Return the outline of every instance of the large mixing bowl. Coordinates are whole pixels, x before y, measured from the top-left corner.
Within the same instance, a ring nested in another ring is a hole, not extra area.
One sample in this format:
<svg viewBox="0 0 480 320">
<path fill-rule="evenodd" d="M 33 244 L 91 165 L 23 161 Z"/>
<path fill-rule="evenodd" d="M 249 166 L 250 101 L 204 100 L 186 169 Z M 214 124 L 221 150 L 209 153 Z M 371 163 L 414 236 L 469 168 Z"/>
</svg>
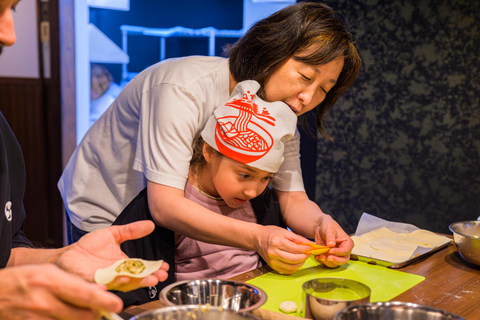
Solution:
<svg viewBox="0 0 480 320">
<path fill-rule="evenodd" d="M 207 305 L 215 307 L 219 307 L 237 312 L 248 312 L 256 309 L 263 305 L 266 301 L 267 297 L 265 292 L 259 288 L 243 282 L 226 280 L 212 279 L 204 279 L 200 280 L 182 281 L 174 283 L 164 288 L 160 293 L 160 301 L 167 305 Z"/>
<path fill-rule="evenodd" d="M 452 223 L 449 228 L 453 233 L 454 241 L 458 251 L 462 257 L 464 259 L 469 262 L 478 266 L 480 266 L 480 221 L 474 220 L 469 221 L 463 221 Z"/>
<path fill-rule="evenodd" d="M 463 318 L 443 310 L 421 305 L 411 303 L 397 302 L 391 302 L 365 303 L 350 306 L 339 311 L 335 316 L 335 320 L 444 320 L 463 319 Z"/>
<path fill-rule="evenodd" d="M 184 305 L 182 306 L 171 306 L 148 311 L 142 313 L 129 319 L 132 320 L 260 320 L 259 318 L 247 313 L 239 313 L 229 310 L 224 310 L 212 307 L 203 307 L 191 305 Z"/>
</svg>

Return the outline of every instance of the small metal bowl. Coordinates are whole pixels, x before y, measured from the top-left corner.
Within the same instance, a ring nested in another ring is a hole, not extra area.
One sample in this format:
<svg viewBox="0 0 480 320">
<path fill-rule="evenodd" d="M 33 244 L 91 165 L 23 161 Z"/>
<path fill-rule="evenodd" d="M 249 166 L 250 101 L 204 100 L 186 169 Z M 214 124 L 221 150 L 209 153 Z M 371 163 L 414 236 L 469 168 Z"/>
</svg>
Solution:
<svg viewBox="0 0 480 320">
<path fill-rule="evenodd" d="M 303 294 L 303 302 L 305 313 L 305 318 L 320 320 L 331 320 L 339 310 L 351 305 L 370 301 L 371 289 L 366 285 L 360 282 L 350 279 L 330 277 L 324 277 L 310 280 L 302 284 Z"/>
<path fill-rule="evenodd" d="M 256 309 L 263 305 L 266 301 L 267 297 L 265 292 L 259 288 L 243 282 L 214 279 L 205 279 L 203 280 L 192 280 L 176 282 L 162 289 L 159 298 L 165 305 L 207 305 L 237 312 L 248 312 Z"/>
<path fill-rule="evenodd" d="M 474 220 L 469 221 L 462 221 L 453 223 L 448 227 L 453 233 L 454 241 L 458 251 L 462 258 L 466 260 L 466 261 L 475 265 L 480 266 L 480 221 Z"/>
<path fill-rule="evenodd" d="M 239 313 L 229 310 L 222 310 L 218 308 L 212 307 L 207 308 L 196 305 L 184 305 L 182 306 L 171 306 L 147 311 L 130 318 L 130 320 L 260 320 L 259 318 L 248 313 Z"/>
<path fill-rule="evenodd" d="M 393 301 L 391 302 L 363 303 L 361 304 L 352 305 L 339 311 L 335 316 L 334 320 L 451 320 L 455 319 L 459 320 L 463 318 L 443 310 L 427 306 L 410 303 L 398 302 Z"/>
</svg>

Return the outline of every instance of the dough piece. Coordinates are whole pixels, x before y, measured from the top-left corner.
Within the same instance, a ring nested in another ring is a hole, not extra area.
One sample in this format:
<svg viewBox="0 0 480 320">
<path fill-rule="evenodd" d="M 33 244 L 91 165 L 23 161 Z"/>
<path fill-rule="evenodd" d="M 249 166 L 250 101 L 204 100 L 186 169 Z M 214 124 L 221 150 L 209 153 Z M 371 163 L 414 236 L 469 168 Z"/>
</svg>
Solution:
<svg viewBox="0 0 480 320">
<path fill-rule="evenodd" d="M 326 246 L 319 245 L 314 243 L 301 243 L 301 245 L 307 245 L 311 248 L 303 252 L 305 253 L 309 253 L 313 255 L 319 255 L 328 252 L 330 248 Z"/>
<path fill-rule="evenodd" d="M 373 240 L 369 242 L 369 246 L 376 251 L 382 252 L 397 256 L 411 256 L 416 249 L 417 245 L 411 242 L 405 241 L 401 241 L 398 239 L 381 238 L 383 239 Z"/>
<path fill-rule="evenodd" d="M 297 304 L 293 301 L 284 301 L 280 303 L 279 307 L 282 312 L 287 313 L 292 313 L 297 311 Z"/>
<path fill-rule="evenodd" d="M 378 240 L 373 240 L 369 242 L 369 246 L 374 250 L 374 255 L 381 257 L 381 260 L 393 262 L 401 262 L 409 259 L 414 253 L 417 247 L 414 243 L 408 242 L 402 242 L 397 239 L 387 239 L 383 238 Z"/>
<path fill-rule="evenodd" d="M 96 283 L 101 284 L 107 284 L 111 282 L 118 276 L 127 276 L 135 278 L 143 278 L 153 273 L 159 269 L 163 263 L 163 260 L 152 261 L 135 258 L 130 258 L 128 259 L 123 259 L 119 260 L 107 268 L 99 269 L 95 272 L 94 279 Z"/>
<path fill-rule="evenodd" d="M 445 244 L 445 237 L 441 236 L 429 231 L 420 229 L 421 230 L 416 230 L 410 233 L 403 234 L 404 236 L 404 241 L 409 241 L 415 243 L 421 247 L 432 248 Z"/>
<path fill-rule="evenodd" d="M 421 229 L 408 233 L 396 233 L 385 227 L 380 228 L 359 236 L 352 236 L 355 246 L 351 253 L 358 255 L 395 263 L 403 262 L 411 258 L 417 249 L 417 247 L 432 248 L 442 245 L 450 241 L 447 237 L 441 236 L 429 231 Z"/>
<path fill-rule="evenodd" d="M 408 258 L 412 255 L 415 250 L 416 246 L 412 246 L 410 251 L 404 246 L 399 249 L 396 245 L 392 246 L 385 245 L 381 242 L 387 239 L 381 239 L 366 241 L 360 237 L 354 236 L 351 237 L 354 242 L 354 248 L 352 251 L 353 254 L 380 260 L 397 263 L 402 262 L 409 259 Z M 391 244 L 395 240 L 388 239 Z"/>
</svg>

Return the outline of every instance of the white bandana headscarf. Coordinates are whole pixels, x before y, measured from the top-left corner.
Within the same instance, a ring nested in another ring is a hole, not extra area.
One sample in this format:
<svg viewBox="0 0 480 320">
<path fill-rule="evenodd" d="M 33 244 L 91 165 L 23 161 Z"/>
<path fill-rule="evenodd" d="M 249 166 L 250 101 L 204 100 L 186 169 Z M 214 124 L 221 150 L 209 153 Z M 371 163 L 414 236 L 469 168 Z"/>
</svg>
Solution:
<svg viewBox="0 0 480 320">
<path fill-rule="evenodd" d="M 237 84 L 228 102 L 216 109 L 207 122 L 205 127 L 201 134 L 205 142 L 224 155 L 239 162 L 261 170 L 276 173 L 283 162 L 284 144 L 293 137 L 296 131 L 297 117 L 287 104 L 280 102 L 266 102 L 255 95 L 260 87 L 257 81 L 247 80 Z"/>
</svg>

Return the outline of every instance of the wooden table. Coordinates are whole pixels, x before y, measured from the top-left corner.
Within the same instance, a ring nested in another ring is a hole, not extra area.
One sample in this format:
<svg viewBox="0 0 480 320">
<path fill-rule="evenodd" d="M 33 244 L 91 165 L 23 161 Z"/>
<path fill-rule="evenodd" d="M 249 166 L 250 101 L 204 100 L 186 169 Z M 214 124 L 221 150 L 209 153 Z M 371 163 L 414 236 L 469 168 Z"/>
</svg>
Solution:
<svg viewBox="0 0 480 320">
<path fill-rule="evenodd" d="M 480 320 L 480 267 L 469 264 L 459 255 L 454 245 L 449 245 L 444 249 L 440 250 L 425 258 L 410 265 L 397 270 L 409 273 L 424 276 L 425 280 L 408 290 L 393 299 L 395 301 L 411 302 L 445 310 L 463 317 L 468 320 Z M 158 301 L 154 301 L 140 306 L 130 307 L 119 315 L 125 319 L 128 319 L 134 315 L 138 314 L 147 310 L 158 308 L 164 306 Z M 270 271 L 270 267 L 262 267 L 232 278 L 234 280 L 247 281 Z M 259 315 L 266 319 L 300 319 L 292 316 L 285 317 L 278 313 L 278 317 L 272 317 L 270 312 L 264 312 L 262 308 Z"/>
</svg>

